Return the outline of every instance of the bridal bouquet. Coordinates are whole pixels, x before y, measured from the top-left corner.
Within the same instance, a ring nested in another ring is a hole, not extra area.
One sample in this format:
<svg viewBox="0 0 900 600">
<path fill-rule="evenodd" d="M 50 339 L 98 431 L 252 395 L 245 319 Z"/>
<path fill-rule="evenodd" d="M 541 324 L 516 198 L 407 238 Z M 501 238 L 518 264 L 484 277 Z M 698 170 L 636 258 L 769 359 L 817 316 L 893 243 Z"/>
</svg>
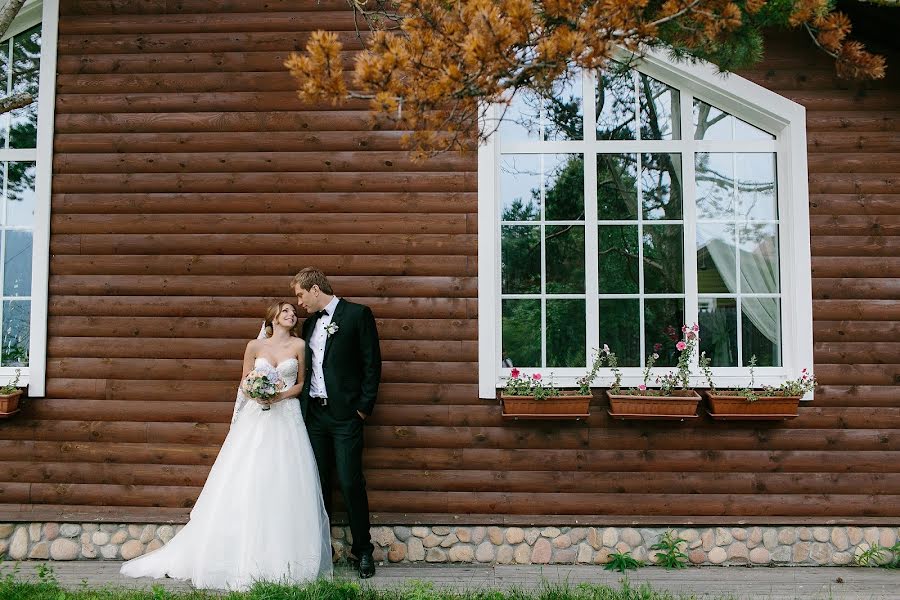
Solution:
<svg viewBox="0 0 900 600">
<path fill-rule="evenodd" d="M 285 388 L 285 383 L 277 370 L 271 367 L 262 366 L 254 369 L 246 375 L 242 383 L 242 388 L 246 395 L 254 399 L 267 400 L 273 397 Z M 262 404 L 262 410 L 270 410 L 271 406 L 267 404 Z"/>
</svg>

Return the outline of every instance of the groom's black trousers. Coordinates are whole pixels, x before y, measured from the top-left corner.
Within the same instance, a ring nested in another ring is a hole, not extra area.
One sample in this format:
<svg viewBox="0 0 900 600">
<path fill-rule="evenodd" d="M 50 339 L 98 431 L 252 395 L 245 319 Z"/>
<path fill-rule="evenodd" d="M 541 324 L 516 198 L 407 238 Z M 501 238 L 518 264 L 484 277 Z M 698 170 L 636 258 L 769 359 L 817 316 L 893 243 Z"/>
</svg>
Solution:
<svg viewBox="0 0 900 600">
<path fill-rule="evenodd" d="M 374 549 L 370 536 L 370 526 L 366 485 L 362 467 L 362 453 L 364 445 L 363 428 L 363 420 L 355 416 L 348 419 L 339 419 L 332 415 L 328 406 L 322 407 L 317 405 L 313 398 L 307 416 L 307 429 L 318 467 L 325 507 L 331 516 L 332 464 L 336 466 L 338 483 L 347 509 L 352 537 L 351 551 L 358 558 L 365 552 L 371 553 Z"/>
</svg>

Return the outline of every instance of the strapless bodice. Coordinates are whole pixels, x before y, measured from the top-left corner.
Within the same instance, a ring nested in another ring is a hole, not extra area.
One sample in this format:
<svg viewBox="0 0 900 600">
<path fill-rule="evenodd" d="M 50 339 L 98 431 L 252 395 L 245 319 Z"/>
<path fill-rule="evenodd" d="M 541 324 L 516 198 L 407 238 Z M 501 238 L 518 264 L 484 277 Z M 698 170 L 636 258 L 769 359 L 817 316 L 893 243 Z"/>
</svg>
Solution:
<svg viewBox="0 0 900 600">
<path fill-rule="evenodd" d="M 257 367 L 261 364 L 275 368 L 277 370 L 288 387 L 293 386 L 297 381 L 299 366 L 298 360 L 295 358 L 290 358 L 280 362 L 278 365 L 273 365 L 266 359 L 261 357 L 257 357 L 253 366 Z"/>
</svg>

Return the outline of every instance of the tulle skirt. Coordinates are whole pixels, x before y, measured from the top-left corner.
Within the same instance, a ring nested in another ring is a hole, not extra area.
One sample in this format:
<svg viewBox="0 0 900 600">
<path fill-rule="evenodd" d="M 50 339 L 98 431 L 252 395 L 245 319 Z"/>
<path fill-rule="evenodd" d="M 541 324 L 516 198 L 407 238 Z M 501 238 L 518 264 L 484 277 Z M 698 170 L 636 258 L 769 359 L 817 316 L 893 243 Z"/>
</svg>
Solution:
<svg viewBox="0 0 900 600">
<path fill-rule="evenodd" d="M 301 584 L 332 574 L 329 520 L 324 508 L 316 464 L 297 399 L 281 401 L 266 412 L 253 402 L 243 408 L 229 432 L 185 527 L 163 547 L 123 564 L 121 574 L 133 577 L 170 577 L 190 580 L 195 587 L 243 591 L 259 580 Z"/>
</svg>

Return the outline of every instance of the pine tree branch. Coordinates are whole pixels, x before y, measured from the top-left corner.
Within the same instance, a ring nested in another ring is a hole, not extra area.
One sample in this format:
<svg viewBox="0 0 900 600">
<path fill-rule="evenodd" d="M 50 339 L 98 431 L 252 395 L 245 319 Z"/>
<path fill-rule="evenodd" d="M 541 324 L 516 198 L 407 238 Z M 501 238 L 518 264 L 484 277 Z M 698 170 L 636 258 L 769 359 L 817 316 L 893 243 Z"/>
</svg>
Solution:
<svg viewBox="0 0 900 600">
<path fill-rule="evenodd" d="M 1 114 L 30 105 L 34 101 L 32 95 L 26 92 L 16 94 L 0 99 L 0 114 Z"/>
<path fill-rule="evenodd" d="M 18 13 L 25 2 L 25 0 L 8 0 L 0 10 L 0 38 L 4 37 L 10 25 Z"/>
</svg>

